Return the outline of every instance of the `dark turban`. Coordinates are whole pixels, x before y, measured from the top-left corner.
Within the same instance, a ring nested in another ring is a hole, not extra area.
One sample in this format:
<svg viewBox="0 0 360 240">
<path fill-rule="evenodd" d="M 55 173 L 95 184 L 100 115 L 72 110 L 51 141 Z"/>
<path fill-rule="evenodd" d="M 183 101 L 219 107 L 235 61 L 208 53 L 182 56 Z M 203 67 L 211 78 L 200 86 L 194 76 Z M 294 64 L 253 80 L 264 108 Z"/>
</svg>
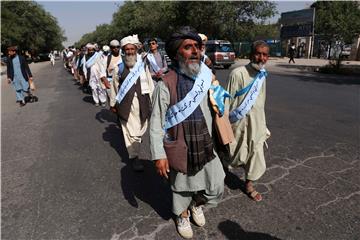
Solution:
<svg viewBox="0 0 360 240">
<path fill-rule="evenodd" d="M 201 47 L 202 43 L 202 40 L 195 29 L 189 26 L 183 26 L 185 27 L 181 27 L 171 35 L 171 36 L 166 42 L 165 49 L 167 54 L 171 60 L 175 60 L 174 59 L 177 53 L 177 51 L 181 44 L 185 39 L 191 39 L 197 41 L 200 47 Z"/>
<path fill-rule="evenodd" d="M 6 49 L 9 51 L 17 51 L 18 49 L 18 47 L 16 46 L 10 46 Z"/>
</svg>

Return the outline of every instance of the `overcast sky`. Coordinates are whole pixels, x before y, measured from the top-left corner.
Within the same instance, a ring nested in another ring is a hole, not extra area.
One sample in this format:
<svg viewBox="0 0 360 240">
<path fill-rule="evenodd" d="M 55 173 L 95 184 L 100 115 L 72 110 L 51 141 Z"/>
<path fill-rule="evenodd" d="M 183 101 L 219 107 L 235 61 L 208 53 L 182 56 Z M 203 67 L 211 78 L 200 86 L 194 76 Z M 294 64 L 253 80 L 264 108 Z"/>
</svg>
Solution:
<svg viewBox="0 0 360 240">
<path fill-rule="evenodd" d="M 71 45 L 80 39 L 83 34 L 91 32 L 95 30 L 96 26 L 105 23 L 109 24 L 111 22 L 113 13 L 117 11 L 122 2 L 120 1 L 47 1 L 37 1 L 47 11 L 56 17 L 61 28 L 64 29 L 67 40 L 63 45 L 67 46 Z M 276 22 L 280 16 L 280 13 L 289 11 L 305 9 L 309 7 L 313 1 L 276 1 L 277 7 L 279 14 L 268 20 L 271 22 Z"/>
</svg>

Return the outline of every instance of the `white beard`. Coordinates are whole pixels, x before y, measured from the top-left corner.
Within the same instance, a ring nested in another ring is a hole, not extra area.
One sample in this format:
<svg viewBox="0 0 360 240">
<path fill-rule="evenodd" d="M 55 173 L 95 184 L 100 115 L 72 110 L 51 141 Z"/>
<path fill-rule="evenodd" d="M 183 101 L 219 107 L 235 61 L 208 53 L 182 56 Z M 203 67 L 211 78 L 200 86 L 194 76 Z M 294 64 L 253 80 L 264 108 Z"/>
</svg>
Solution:
<svg viewBox="0 0 360 240">
<path fill-rule="evenodd" d="M 134 55 L 125 55 L 125 60 L 124 58 L 125 65 L 129 68 L 131 68 L 136 64 L 137 58 L 136 54 Z"/>
<path fill-rule="evenodd" d="M 251 65 L 252 67 L 258 71 L 259 71 L 264 68 L 265 68 L 265 64 L 261 63 L 262 62 L 256 63 L 252 62 Z"/>
<path fill-rule="evenodd" d="M 179 66 L 179 69 L 182 73 L 191 78 L 193 78 L 197 76 L 199 74 L 200 70 L 200 63 L 194 63 L 186 64 L 183 58 L 179 55 L 178 54 L 179 58 L 178 62 Z"/>
</svg>

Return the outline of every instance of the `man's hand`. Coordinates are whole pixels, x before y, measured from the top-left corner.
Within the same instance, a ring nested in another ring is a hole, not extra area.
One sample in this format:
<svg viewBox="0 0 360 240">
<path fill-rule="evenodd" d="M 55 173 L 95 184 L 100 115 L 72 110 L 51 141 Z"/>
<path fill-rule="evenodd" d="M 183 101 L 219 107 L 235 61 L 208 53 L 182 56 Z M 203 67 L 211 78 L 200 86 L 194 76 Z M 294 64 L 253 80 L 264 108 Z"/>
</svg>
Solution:
<svg viewBox="0 0 360 240">
<path fill-rule="evenodd" d="M 168 179 L 168 173 L 170 172 L 168 160 L 166 159 L 160 159 L 155 161 L 155 165 L 157 170 L 157 173 L 161 176 L 166 177 L 164 178 Z"/>
<path fill-rule="evenodd" d="M 104 77 L 102 78 L 101 79 L 103 83 L 107 89 L 110 89 L 111 86 L 109 80 L 108 82 L 107 78 Z"/>
<path fill-rule="evenodd" d="M 9 78 L 7 78 L 8 85 L 9 84 L 11 83 L 11 79 Z"/>
<path fill-rule="evenodd" d="M 116 107 L 110 107 L 110 111 L 114 113 L 117 113 L 117 111 Z"/>
<path fill-rule="evenodd" d="M 156 74 L 156 78 L 161 78 L 162 74 L 163 76 L 163 71 L 161 70 L 159 70 Z"/>
</svg>

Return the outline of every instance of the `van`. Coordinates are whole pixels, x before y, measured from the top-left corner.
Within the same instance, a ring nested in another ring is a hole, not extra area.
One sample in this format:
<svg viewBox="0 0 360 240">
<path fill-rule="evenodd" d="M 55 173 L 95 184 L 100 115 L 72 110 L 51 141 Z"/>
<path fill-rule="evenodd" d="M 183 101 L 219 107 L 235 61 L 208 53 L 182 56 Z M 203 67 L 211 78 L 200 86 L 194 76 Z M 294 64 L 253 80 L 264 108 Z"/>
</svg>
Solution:
<svg viewBox="0 0 360 240">
<path fill-rule="evenodd" d="M 235 63 L 235 53 L 233 49 L 232 45 L 229 41 L 223 40 L 208 40 L 206 43 L 206 54 L 210 59 L 212 62 L 212 64 L 217 66 L 221 65 L 226 69 L 228 69 L 231 65 Z"/>
</svg>

